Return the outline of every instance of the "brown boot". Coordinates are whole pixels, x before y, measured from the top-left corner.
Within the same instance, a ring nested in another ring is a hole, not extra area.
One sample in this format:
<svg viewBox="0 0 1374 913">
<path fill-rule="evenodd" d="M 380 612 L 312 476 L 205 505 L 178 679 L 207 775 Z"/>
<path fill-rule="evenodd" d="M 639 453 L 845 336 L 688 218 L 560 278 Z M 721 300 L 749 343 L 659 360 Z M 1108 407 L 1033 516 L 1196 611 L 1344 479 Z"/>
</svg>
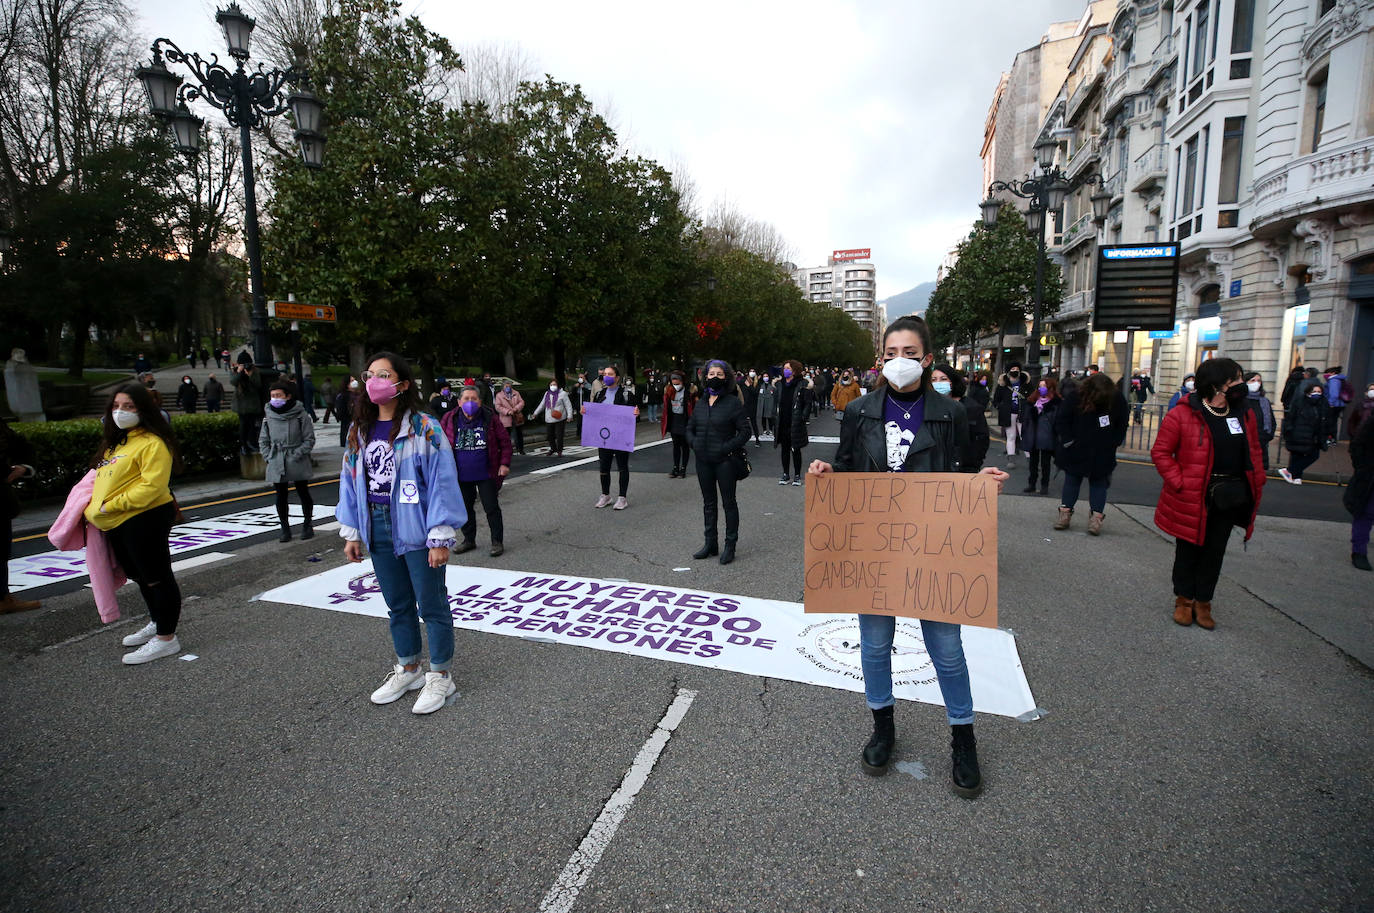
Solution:
<svg viewBox="0 0 1374 913">
<path fill-rule="evenodd" d="M 1054 524 L 1053 529 L 1058 530 L 1063 530 L 1069 528 L 1073 512 L 1072 508 L 1065 507 L 1061 505 L 1058 509 L 1059 513 L 1058 519 Z"/>
<path fill-rule="evenodd" d="M 1188 626 L 1193 623 L 1193 609 L 1194 603 L 1191 599 L 1177 595 L 1173 619 L 1178 625 Z"/>
<path fill-rule="evenodd" d="M 41 603 L 37 601 L 17 600 L 12 594 L 0 600 L 0 614 L 5 614 L 29 611 L 35 610 L 41 607 Z"/>
<path fill-rule="evenodd" d="M 1211 606 L 1210 602 L 1198 601 L 1194 603 L 1197 625 L 1207 630 L 1213 630 L 1215 627 L 1215 623 L 1211 615 Z"/>
<path fill-rule="evenodd" d="M 1103 523 L 1105 517 L 1103 513 L 1091 512 L 1088 527 L 1088 533 L 1095 536 L 1100 535 Z"/>
</svg>

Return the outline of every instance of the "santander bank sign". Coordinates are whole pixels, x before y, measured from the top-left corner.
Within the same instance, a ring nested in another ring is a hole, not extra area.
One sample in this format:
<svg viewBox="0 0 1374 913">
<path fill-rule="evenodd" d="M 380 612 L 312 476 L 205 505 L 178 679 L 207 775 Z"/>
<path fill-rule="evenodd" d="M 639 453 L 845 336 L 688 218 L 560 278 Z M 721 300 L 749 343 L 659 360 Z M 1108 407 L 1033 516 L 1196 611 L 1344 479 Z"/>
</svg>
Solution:
<svg viewBox="0 0 1374 913">
<path fill-rule="evenodd" d="M 835 250 L 832 254 L 832 260 L 835 262 L 858 261 L 871 259 L 871 249 L 857 249 Z"/>
</svg>

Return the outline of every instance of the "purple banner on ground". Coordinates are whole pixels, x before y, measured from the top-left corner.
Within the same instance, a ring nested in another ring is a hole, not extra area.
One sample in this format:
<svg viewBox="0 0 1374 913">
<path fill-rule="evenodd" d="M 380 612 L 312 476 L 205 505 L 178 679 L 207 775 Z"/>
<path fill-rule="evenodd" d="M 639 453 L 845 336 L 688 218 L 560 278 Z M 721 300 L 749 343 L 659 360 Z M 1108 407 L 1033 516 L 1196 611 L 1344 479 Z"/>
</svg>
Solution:
<svg viewBox="0 0 1374 913">
<path fill-rule="evenodd" d="M 635 422 L 634 407 L 590 402 L 585 404 L 586 412 L 584 417 L 581 444 L 585 446 L 632 452 L 634 448 L 635 434 Z"/>
</svg>

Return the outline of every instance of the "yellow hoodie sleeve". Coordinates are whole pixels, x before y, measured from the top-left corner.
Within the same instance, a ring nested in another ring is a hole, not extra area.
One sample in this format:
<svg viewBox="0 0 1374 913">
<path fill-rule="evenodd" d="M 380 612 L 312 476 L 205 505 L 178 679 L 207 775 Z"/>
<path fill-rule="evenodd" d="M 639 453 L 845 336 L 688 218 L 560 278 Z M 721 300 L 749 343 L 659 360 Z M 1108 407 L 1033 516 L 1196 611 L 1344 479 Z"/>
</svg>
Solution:
<svg viewBox="0 0 1374 913">
<path fill-rule="evenodd" d="M 127 471 L 138 474 L 120 486 L 120 490 L 104 502 L 104 514 L 131 514 L 138 513 L 170 500 L 169 483 L 172 466 L 171 454 L 165 442 L 153 434 L 142 435 L 141 445 L 134 458 L 135 465 Z"/>
</svg>

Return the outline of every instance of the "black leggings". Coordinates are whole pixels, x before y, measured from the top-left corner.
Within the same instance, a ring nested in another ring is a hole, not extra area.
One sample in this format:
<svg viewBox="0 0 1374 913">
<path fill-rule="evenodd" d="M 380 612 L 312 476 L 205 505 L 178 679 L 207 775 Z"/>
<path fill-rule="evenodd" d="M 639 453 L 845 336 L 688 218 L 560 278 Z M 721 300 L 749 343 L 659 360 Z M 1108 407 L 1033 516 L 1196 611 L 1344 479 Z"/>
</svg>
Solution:
<svg viewBox="0 0 1374 913">
<path fill-rule="evenodd" d="M 598 459 L 602 494 L 609 496 L 610 488 L 612 458 L 614 458 L 619 471 L 619 496 L 624 498 L 627 494 L 630 476 L 628 466 L 629 452 L 602 448 L 598 448 Z"/>
<path fill-rule="evenodd" d="M 1241 518 L 1240 512 L 1230 513 L 1208 508 L 1203 544 L 1197 545 L 1180 538 L 1176 540 L 1176 552 L 1172 572 L 1174 595 L 1205 602 L 1211 602 L 1219 578 L 1231 531 Z M 1247 504 L 1242 515 L 1248 520 L 1249 508 Z"/>
<path fill-rule="evenodd" d="M 288 502 L 289 488 L 293 483 L 283 481 L 274 483 L 276 509 L 281 524 L 285 527 L 289 522 L 289 513 Z M 306 524 L 310 524 L 313 508 L 313 499 L 307 480 L 297 480 L 294 485 L 302 506 Z"/>
<path fill-rule="evenodd" d="M 686 434 L 675 432 L 671 434 L 673 451 L 673 466 L 685 471 L 688 465 L 691 453 Z"/>
<path fill-rule="evenodd" d="M 705 538 L 708 543 L 716 543 L 718 534 L 717 488 L 724 508 L 726 529 L 725 541 L 732 544 L 738 540 L 740 514 L 736 495 L 737 475 L 733 462 L 727 458 L 718 463 L 711 463 L 697 459 L 696 472 L 702 494 Z"/>
<path fill-rule="evenodd" d="M 1037 449 L 1030 451 L 1029 464 L 1029 487 L 1035 487 L 1037 483 L 1037 470 L 1039 470 L 1040 482 L 1041 486 L 1047 488 L 1050 482 L 1051 474 L 1051 463 L 1053 455 L 1053 450 L 1047 449 Z"/>
<path fill-rule="evenodd" d="M 468 520 L 461 528 L 463 540 L 467 542 L 475 542 L 477 522 L 475 511 L 475 502 L 479 497 L 488 522 L 492 545 L 503 543 L 504 529 L 503 516 L 499 502 L 499 490 L 495 481 L 490 479 L 485 479 L 479 482 L 460 481 L 459 486 Z"/>
<path fill-rule="evenodd" d="M 566 425 L 566 419 L 546 423 L 547 439 L 550 450 L 550 455 L 561 454 L 564 448 Z"/>
<path fill-rule="evenodd" d="M 181 610 L 181 593 L 172 571 L 169 538 L 175 514 L 174 501 L 135 515 L 107 533 L 115 557 L 127 577 L 137 583 L 148 607 L 151 619 L 156 625 L 158 635 L 170 635 L 175 633 Z"/>
<path fill-rule="evenodd" d="M 781 462 L 783 475 L 789 473 L 789 459 L 795 468 L 793 472 L 800 477 L 802 470 L 802 456 L 801 449 L 792 447 L 790 428 L 786 431 L 779 429 L 776 435 L 777 445 L 781 452 Z"/>
</svg>

